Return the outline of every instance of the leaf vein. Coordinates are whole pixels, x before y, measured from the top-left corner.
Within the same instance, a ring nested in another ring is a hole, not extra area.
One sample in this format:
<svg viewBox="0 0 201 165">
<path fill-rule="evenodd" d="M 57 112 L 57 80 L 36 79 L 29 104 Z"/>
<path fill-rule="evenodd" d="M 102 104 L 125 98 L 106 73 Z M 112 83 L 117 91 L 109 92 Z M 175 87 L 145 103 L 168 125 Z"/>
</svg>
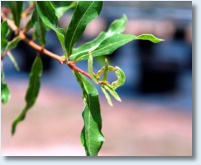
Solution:
<svg viewBox="0 0 201 165">
<path fill-rule="evenodd" d="M 89 7 L 88 7 L 86 11 L 81 18 L 78 23 L 75 29 L 72 37 L 70 42 L 69 47 L 68 53 L 70 54 L 70 47 L 72 46 L 72 42 L 76 33 L 77 29 L 79 26 L 79 25 L 84 17 L 88 11 L 90 7 L 91 7 L 94 2 L 93 1 Z M 79 5 L 79 2 L 78 3 Z"/>
</svg>

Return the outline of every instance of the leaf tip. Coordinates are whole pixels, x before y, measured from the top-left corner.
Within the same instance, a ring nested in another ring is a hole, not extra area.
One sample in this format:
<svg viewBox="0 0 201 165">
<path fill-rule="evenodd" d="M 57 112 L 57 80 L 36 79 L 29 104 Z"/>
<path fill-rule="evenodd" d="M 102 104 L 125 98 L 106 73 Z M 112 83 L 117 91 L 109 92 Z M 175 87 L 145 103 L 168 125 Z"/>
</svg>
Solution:
<svg viewBox="0 0 201 165">
<path fill-rule="evenodd" d="M 99 136 L 98 140 L 101 142 L 104 142 L 105 140 L 104 136 Z"/>
<path fill-rule="evenodd" d="M 16 123 L 14 121 L 12 125 L 11 131 L 12 137 L 15 133 L 16 127 Z"/>
<path fill-rule="evenodd" d="M 120 97 L 116 97 L 116 100 L 120 102 L 122 102 L 121 98 Z"/>
<path fill-rule="evenodd" d="M 166 41 L 164 39 L 160 39 L 160 42 Z"/>
<path fill-rule="evenodd" d="M 110 102 L 107 103 L 111 106 L 112 106 L 114 105 Z"/>
<path fill-rule="evenodd" d="M 127 19 L 127 18 L 126 14 L 123 14 L 122 19 L 123 17 L 126 21 Z"/>
<path fill-rule="evenodd" d="M 142 40 L 146 40 L 150 41 L 154 43 L 158 43 L 164 41 L 164 39 L 159 38 L 155 36 L 152 34 L 142 34 L 138 36 L 134 39 Z"/>
</svg>

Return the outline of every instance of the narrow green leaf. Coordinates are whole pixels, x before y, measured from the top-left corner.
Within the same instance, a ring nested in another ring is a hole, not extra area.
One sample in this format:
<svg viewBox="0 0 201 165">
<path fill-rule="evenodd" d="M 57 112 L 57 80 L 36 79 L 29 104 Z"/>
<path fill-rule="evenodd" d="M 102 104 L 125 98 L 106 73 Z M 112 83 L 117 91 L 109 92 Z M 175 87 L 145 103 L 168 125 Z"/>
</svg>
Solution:
<svg viewBox="0 0 201 165">
<path fill-rule="evenodd" d="M 108 34 L 106 35 L 111 36 L 115 34 L 119 34 L 122 33 L 125 29 L 127 21 L 127 18 L 125 14 L 119 19 L 115 19 L 117 20 L 113 21 L 109 27 L 108 31 L 107 32 Z"/>
<path fill-rule="evenodd" d="M 1 73 L 1 102 L 4 104 L 6 104 L 9 100 L 11 96 L 10 95 L 10 91 L 7 84 L 3 81 L 4 79 L 4 75 L 2 70 Z"/>
<path fill-rule="evenodd" d="M 77 2 L 67 1 L 51 1 L 51 3 L 54 7 L 56 11 L 56 15 L 58 19 L 68 10 L 76 6 Z"/>
<path fill-rule="evenodd" d="M 158 43 L 165 40 L 158 38 L 151 34 L 142 34 L 138 36 L 137 35 L 136 40 L 146 40 L 150 41 L 154 43 Z"/>
<path fill-rule="evenodd" d="M 112 106 L 113 106 L 113 104 L 110 96 L 105 89 L 105 87 L 104 89 L 101 85 L 101 88 L 107 100 L 109 105 Z"/>
<path fill-rule="evenodd" d="M 27 31 L 33 27 L 32 19 L 30 19 L 26 25 L 25 27 L 26 31 Z M 33 16 L 33 15 L 32 14 L 32 16 Z M 32 37 L 32 39 L 33 39 L 33 38 Z"/>
<path fill-rule="evenodd" d="M 17 126 L 19 122 L 23 121 L 25 118 L 27 111 L 34 105 L 38 95 L 40 87 L 40 78 L 42 74 L 43 67 L 41 58 L 40 57 L 36 57 L 31 69 L 30 76 L 29 84 L 27 90 L 25 98 L 26 104 L 26 105 L 19 116 L 13 121 L 12 126 L 12 134 L 14 134 Z"/>
<path fill-rule="evenodd" d="M 7 37 L 10 32 L 10 29 L 8 25 L 7 21 L 3 21 L 1 24 L 1 48 L 2 50 L 7 46 L 8 42 Z"/>
<path fill-rule="evenodd" d="M 59 40 L 63 50 L 64 50 L 65 53 L 64 38 L 65 30 L 61 28 L 58 27 L 58 18 L 57 18 L 55 9 L 52 4 L 48 1 L 38 1 L 36 4 L 36 9 L 37 7 L 38 14 L 42 20 L 45 25 L 51 29 L 54 30 Z"/>
<path fill-rule="evenodd" d="M 8 56 L 15 67 L 17 71 L 20 71 L 20 69 L 13 55 L 12 55 L 10 51 L 7 52 Z"/>
<path fill-rule="evenodd" d="M 65 37 L 65 46 L 68 56 L 70 56 L 75 43 L 76 43 L 83 33 L 88 23 L 90 22 L 99 15 L 102 8 L 102 2 L 96 1 L 90 1 L 86 2 L 82 1 L 77 2 L 77 6 L 74 12 L 70 23 L 67 30 Z"/>
<path fill-rule="evenodd" d="M 97 84 L 98 84 L 98 82 L 95 76 L 94 77 L 93 64 L 93 57 L 90 51 L 89 53 L 88 66 L 88 71 L 90 75 L 92 80 Z"/>
<path fill-rule="evenodd" d="M 37 11 L 39 12 L 39 15 L 43 21 L 46 25 L 47 26 L 52 29 L 55 29 L 56 30 L 58 22 L 58 19 L 55 13 L 55 10 L 51 3 L 48 1 L 38 1 L 36 4 Z"/>
<path fill-rule="evenodd" d="M 65 45 L 64 37 L 65 35 L 65 31 L 62 27 L 61 29 L 59 26 L 55 32 L 59 40 L 61 45 L 64 52 L 64 54 L 66 54 Z"/>
<path fill-rule="evenodd" d="M 13 49 L 17 46 L 21 39 L 18 35 L 17 37 L 16 37 L 11 41 L 8 42 L 6 49 L 6 51 Z"/>
<path fill-rule="evenodd" d="M 5 104 L 9 101 L 10 97 L 10 91 L 7 84 L 5 82 L 1 82 L 1 101 L 4 105 Z"/>
<path fill-rule="evenodd" d="M 72 53 L 71 57 L 76 56 L 81 53 L 91 51 L 95 49 L 99 46 L 102 41 L 109 37 L 113 36 L 113 35 L 122 33 L 124 30 L 127 22 L 127 18 L 124 14 L 122 17 L 123 18 L 118 19 L 113 22 L 112 22 L 107 31 L 108 32 L 101 32 L 98 37 L 97 37 L 93 40 L 82 45 L 77 48 L 74 48 L 72 52 Z"/>
<path fill-rule="evenodd" d="M 36 37 L 39 42 L 42 46 L 44 46 L 46 42 L 45 38 L 46 30 L 45 26 L 38 14 L 37 8 L 35 8 L 35 9 L 32 16 L 32 22 L 35 32 Z"/>
<path fill-rule="evenodd" d="M 9 1 L 9 5 L 13 15 L 13 18 L 17 27 L 19 27 L 21 18 L 21 14 L 23 5 L 23 1 Z"/>
<path fill-rule="evenodd" d="M 108 91 L 109 93 L 110 91 L 110 93 L 116 100 L 121 102 L 121 99 L 117 93 L 110 85 L 106 84 L 107 85 L 102 85 L 102 87 Z"/>
<path fill-rule="evenodd" d="M 100 149 L 101 148 L 104 141 L 104 137 L 101 132 L 102 124 L 102 122 L 100 110 L 100 106 L 98 96 L 98 92 L 96 89 L 84 76 L 77 72 L 74 72 L 75 75 L 82 89 L 83 93 L 83 99 L 85 106 L 84 110 L 82 114 L 84 121 L 84 126 L 81 133 L 81 141 L 85 149 L 86 155 L 89 156 L 97 156 Z"/>
<path fill-rule="evenodd" d="M 118 67 L 116 65 L 115 69 L 116 69 L 115 73 L 117 77 L 117 80 L 115 81 L 111 84 L 114 90 L 115 90 L 119 87 L 123 85 L 125 83 L 126 79 L 125 73 Z"/>
<path fill-rule="evenodd" d="M 92 52 L 93 57 L 99 56 L 106 55 L 113 53 L 116 49 L 133 40 L 137 37 L 136 36 L 127 34 L 116 34 L 106 39 L 94 50 Z M 87 60 L 89 55 L 87 55 L 89 54 L 84 52 L 84 53 L 79 54 L 75 56 L 70 56 L 70 59 L 73 60 L 78 61 L 83 60 Z"/>
<path fill-rule="evenodd" d="M 107 59 L 105 57 L 105 66 L 104 70 L 103 77 L 102 81 L 106 81 L 107 79 L 109 68 L 108 70 L 109 66 Z"/>
</svg>

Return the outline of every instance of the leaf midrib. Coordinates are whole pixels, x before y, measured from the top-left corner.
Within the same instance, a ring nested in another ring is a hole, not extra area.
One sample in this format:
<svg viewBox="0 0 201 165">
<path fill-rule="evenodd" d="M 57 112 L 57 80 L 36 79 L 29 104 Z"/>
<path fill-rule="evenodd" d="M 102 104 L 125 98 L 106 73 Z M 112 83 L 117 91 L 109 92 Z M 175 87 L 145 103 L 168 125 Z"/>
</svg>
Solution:
<svg viewBox="0 0 201 165">
<path fill-rule="evenodd" d="M 33 102 L 33 97 L 36 86 L 36 82 L 39 82 L 39 87 L 40 85 L 40 75 L 41 71 L 38 69 L 40 68 L 39 64 L 40 66 L 39 62 L 42 62 L 40 61 L 39 60 L 37 65 L 35 69 L 34 67 L 35 70 L 40 71 L 36 73 L 31 76 L 30 79 L 30 81 L 32 77 L 34 81 L 33 82 L 33 88 L 31 89 L 33 89 L 30 95 L 31 97 L 30 96 L 31 100 L 27 100 L 27 105 L 32 106 L 31 104 L 32 100 Z M 33 103 L 32 104 L 34 104 L 36 100 L 36 98 Z M 38 91 L 37 94 L 38 96 Z"/>
<path fill-rule="evenodd" d="M 89 104 L 88 105 L 86 100 L 86 103 L 88 108 L 88 112 L 87 116 L 88 114 L 88 119 L 89 119 L 87 124 L 88 128 L 87 126 L 88 133 L 87 136 L 89 137 L 87 139 L 88 143 L 88 147 L 87 147 L 89 151 L 90 155 L 91 153 L 90 147 L 91 149 L 90 145 L 91 141 L 90 140 L 90 105 L 89 107 L 90 103 L 89 94 L 87 88 L 85 84 L 83 82 L 83 85 L 85 89 L 88 96 L 87 96 L 89 100 Z"/>
<path fill-rule="evenodd" d="M 107 45 L 106 46 L 96 50 L 96 48 L 93 52 L 92 50 L 92 53 L 95 53 L 103 49 L 107 49 L 106 48 L 114 45 L 124 41 L 129 40 L 127 39 L 119 41 L 118 41 L 114 43 L 111 44 L 111 43 Z M 86 56 L 86 54 L 82 56 L 74 60 L 78 61 L 81 57 L 82 58 L 88 56 L 88 53 Z"/>
<path fill-rule="evenodd" d="M 71 48 L 72 42 L 76 33 L 77 29 L 78 28 L 80 23 L 88 11 L 90 7 L 91 7 L 94 2 L 91 3 L 91 4 L 81 18 L 78 23 L 75 30 L 74 31 L 73 35 L 70 42 L 69 47 L 68 54 L 70 54 L 70 49 L 73 49 Z M 79 6 L 79 1 L 78 4 Z"/>
</svg>

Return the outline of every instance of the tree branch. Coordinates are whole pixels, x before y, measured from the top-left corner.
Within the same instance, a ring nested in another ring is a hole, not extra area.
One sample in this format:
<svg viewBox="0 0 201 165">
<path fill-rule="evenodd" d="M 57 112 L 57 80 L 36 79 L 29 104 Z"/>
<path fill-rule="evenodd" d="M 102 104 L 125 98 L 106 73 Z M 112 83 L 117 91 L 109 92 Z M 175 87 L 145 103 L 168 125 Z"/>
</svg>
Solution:
<svg viewBox="0 0 201 165">
<path fill-rule="evenodd" d="M 69 61 L 67 62 L 65 58 L 56 54 L 53 53 L 49 51 L 43 47 L 40 46 L 35 43 L 27 38 L 25 34 L 24 35 L 25 30 L 21 30 L 19 33 L 19 36 L 21 39 L 23 41 L 28 45 L 37 51 L 38 51 L 58 61 L 59 61 L 60 65 L 61 64 L 67 63 L 65 64 L 67 65 L 73 70 L 79 72 L 84 75 L 91 79 L 90 74 L 86 72 L 79 68 L 74 64 L 74 61 Z M 11 28 L 15 33 L 17 29 L 18 31 L 18 27 L 15 25 L 14 21 L 11 20 L 5 17 L 6 16 L 2 13 L 1 12 L 1 17 L 3 21 L 7 20 L 7 22 L 10 28 Z"/>
<path fill-rule="evenodd" d="M 43 53 L 48 56 L 52 58 L 57 60 L 58 61 L 62 64 L 66 61 L 64 58 L 58 55 L 53 53 L 42 47 L 38 45 L 32 41 L 27 38 L 23 32 L 24 31 L 20 31 L 19 35 L 22 41 L 23 41 L 31 47 L 36 50 L 42 53 Z"/>
</svg>

